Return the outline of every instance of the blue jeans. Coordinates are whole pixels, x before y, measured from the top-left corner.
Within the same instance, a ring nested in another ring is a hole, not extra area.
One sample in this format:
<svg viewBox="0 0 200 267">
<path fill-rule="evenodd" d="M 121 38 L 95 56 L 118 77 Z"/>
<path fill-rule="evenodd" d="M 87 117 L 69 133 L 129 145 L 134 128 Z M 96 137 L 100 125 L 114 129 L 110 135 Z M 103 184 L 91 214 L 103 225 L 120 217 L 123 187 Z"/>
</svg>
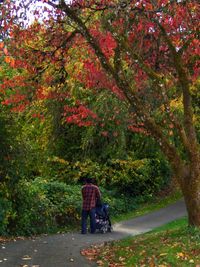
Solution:
<svg viewBox="0 0 200 267">
<path fill-rule="evenodd" d="M 94 233 L 96 229 L 95 214 L 95 208 L 92 208 L 92 209 L 88 211 L 86 210 L 82 210 L 82 214 L 81 227 L 81 232 L 82 234 L 87 233 L 87 219 L 89 215 L 90 219 L 90 232 L 93 233 Z"/>
</svg>

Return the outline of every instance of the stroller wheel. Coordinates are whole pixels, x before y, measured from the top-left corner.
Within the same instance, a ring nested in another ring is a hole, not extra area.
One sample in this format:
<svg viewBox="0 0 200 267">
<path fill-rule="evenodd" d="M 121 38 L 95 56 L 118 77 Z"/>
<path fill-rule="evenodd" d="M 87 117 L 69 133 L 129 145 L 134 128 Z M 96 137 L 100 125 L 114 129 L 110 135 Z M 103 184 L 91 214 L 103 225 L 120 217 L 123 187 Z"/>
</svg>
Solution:
<svg viewBox="0 0 200 267">
<path fill-rule="evenodd" d="M 101 229 L 101 233 L 111 232 L 112 231 L 112 227 L 108 221 L 106 221 L 104 225 L 103 225 Z"/>
<path fill-rule="evenodd" d="M 101 229 L 101 233 L 105 234 L 107 231 L 108 230 L 104 227 Z"/>
<path fill-rule="evenodd" d="M 106 223 L 102 226 L 101 231 L 103 234 L 107 232 L 108 232 L 108 230 L 109 226 L 107 222 L 104 222 Z"/>
<path fill-rule="evenodd" d="M 104 235 L 107 231 L 108 233 L 108 227 L 106 223 L 102 228 L 101 231 Z"/>
</svg>

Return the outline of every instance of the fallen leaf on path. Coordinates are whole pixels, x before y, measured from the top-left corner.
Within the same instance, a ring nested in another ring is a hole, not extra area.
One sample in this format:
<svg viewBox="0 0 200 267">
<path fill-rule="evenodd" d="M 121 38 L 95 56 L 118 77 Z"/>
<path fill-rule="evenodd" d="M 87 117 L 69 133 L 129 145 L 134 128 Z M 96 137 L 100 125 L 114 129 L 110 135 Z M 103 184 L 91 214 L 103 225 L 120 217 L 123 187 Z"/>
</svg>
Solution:
<svg viewBox="0 0 200 267">
<path fill-rule="evenodd" d="M 31 260 L 32 258 L 28 255 L 24 255 L 26 256 L 23 256 L 22 260 Z"/>
</svg>

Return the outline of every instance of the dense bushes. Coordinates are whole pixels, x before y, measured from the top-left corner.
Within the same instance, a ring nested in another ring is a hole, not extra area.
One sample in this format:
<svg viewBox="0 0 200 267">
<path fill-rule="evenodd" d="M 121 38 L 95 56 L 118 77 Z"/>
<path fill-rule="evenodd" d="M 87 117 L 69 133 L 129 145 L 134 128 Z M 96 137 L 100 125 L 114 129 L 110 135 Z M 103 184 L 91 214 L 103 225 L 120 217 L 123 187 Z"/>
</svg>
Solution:
<svg viewBox="0 0 200 267">
<path fill-rule="evenodd" d="M 136 160 L 134 160 L 130 157 L 125 160 L 111 160 L 104 164 L 96 162 L 90 160 L 82 161 L 78 161 L 74 163 L 61 159 L 57 157 L 50 160 L 52 173 L 55 178 L 68 184 L 75 184 L 80 180 L 82 175 L 89 175 L 97 180 L 98 184 L 106 188 L 111 188 L 116 190 L 122 193 L 126 192 L 126 194 L 134 196 L 143 195 L 147 195 L 152 194 L 161 189 L 168 183 L 170 178 L 171 174 L 169 166 L 165 160 L 157 158 L 147 158 Z"/>
<path fill-rule="evenodd" d="M 7 197 L 5 193 L 0 192 L 0 234 L 4 235 L 5 234 L 8 232 L 9 224 L 9 222 L 12 216 L 14 216 L 14 213 L 12 209 L 12 203 Z"/>
<path fill-rule="evenodd" d="M 81 185 L 66 185 L 65 183 L 56 181 L 48 181 L 39 177 L 32 181 L 21 180 L 15 190 L 15 194 L 13 202 L 0 198 L 0 205 L 1 209 L 0 216 L 1 225 L 0 230 L 1 235 L 9 234 L 20 235 L 29 235 L 50 232 L 60 231 L 61 229 L 65 230 L 75 226 L 79 227 L 80 223 L 81 205 L 82 201 L 81 196 Z M 110 212 L 112 216 L 118 215 L 134 209 L 137 207 L 137 203 L 142 199 L 133 198 L 117 193 L 113 190 L 109 191 L 101 187 L 100 188 L 104 201 L 110 205 Z"/>
<path fill-rule="evenodd" d="M 158 191 L 168 184 L 170 177 L 170 171 L 169 167 L 165 161 L 161 162 L 161 160 L 157 159 L 143 159 L 134 161 L 129 158 L 128 160 L 118 160 L 112 161 L 112 166 L 113 172 L 111 177 L 110 184 L 115 188 L 121 193 L 125 193 L 129 195 L 136 196 L 146 196 L 151 195 Z"/>
<path fill-rule="evenodd" d="M 16 215 L 15 219 L 11 222 L 11 231 L 18 234 L 32 234 L 48 232 L 55 231 L 62 227 L 67 227 L 71 224 L 78 222 L 79 218 L 81 203 L 80 189 L 79 186 L 70 186 L 60 182 L 50 182 L 39 177 L 32 181 L 21 181 L 16 188 L 15 199 L 15 204 Z"/>
</svg>

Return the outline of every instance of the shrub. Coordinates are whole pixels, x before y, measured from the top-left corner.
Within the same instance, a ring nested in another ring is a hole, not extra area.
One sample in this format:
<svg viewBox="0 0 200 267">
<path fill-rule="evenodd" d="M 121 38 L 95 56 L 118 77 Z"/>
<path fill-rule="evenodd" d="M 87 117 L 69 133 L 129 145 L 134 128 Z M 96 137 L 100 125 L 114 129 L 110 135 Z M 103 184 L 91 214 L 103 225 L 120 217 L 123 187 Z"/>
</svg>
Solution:
<svg viewBox="0 0 200 267">
<path fill-rule="evenodd" d="M 7 230 L 9 222 L 10 217 L 13 215 L 12 206 L 12 202 L 3 197 L 4 198 L 0 197 L 0 235 L 5 235 L 7 232 Z"/>
<path fill-rule="evenodd" d="M 68 185 L 62 182 L 54 181 L 51 182 L 43 184 L 43 189 L 45 190 L 47 198 L 48 198 L 54 207 L 54 211 L 53 214 L 56 222 L 59 226 L 63 226 L 67 224 L 71 224 L 76 223 L 78 222 L 80 218 L 81 206 L 81 190 L 79 185 Z"/>
<path fill-rule="evenodd" d="M 8 226 L 11 219 L 15 217 L 15 212 L 13 211 L 13 207 L 10 195 L 10 193 L 5 183 L 1 183 L 0 186 L 0 235 L 5 235 L 7 232 Z"/>
<path fill-rule="evenodd" d="M 114 160 L 111 162 L 113 171 L 110 183 L 112 187 L 116 188 L 120 193 L 126 192 L 126 194 L 136 196 L 144 195 L 148 196 L 153 194 L 165 186 L 169 182 L 170 176 L 170 170 L 168 166 L 163 162 L 158 159 L 147 159 L 137 160 L 133 161 L 130 157 L 128 160 Z"/>
<path fill-rule="evenodd" d="M 109 188 L 113 188 L 117 190 L 121 193 L 127 192 L 126 194 L 135 196 L 153 194 L 163 188 L 169 182 L 171 175 L 170 169 L 166 161 L 160 157 L 161 158 L 147 158 L 136 160 L 129 158 L 125 160 L 111 160 L 106 164 L 101 164 L 92 160 L 78 161 L 74 163 L 63 160 L 58 158 L 54 158 L 54 168 L 56 165 L 59 170 L 54 178 L 55 179 L 68 184 L 77 184 L 77 182 L 80 182 L 82 176 L 87 176 L 87 175 L 96 179 L 98 184 L 104 187 Z"/>
<path fill-rule="evenodd" d="M 54 232 L 62 227 L 71 225 L 79 222 L 80 216 L 79 217 L 80 212 L 81 202 L 80 186 L 67 185 L 61 182 L 49 181 L 45 180 L 39 177 L 32 181 L 21 181 L 16 188 L 15 201 L 16 217 L 12 223 L 11 231 L 16 234 L 25 235 L 35 234 L 47 232 Z"/>
<path fill-rule="evenodd" d="M 17 215 L 14 221 L 12 222 L 11 231 L 19 235 L 27 235 L 39 233 L 46 232 L 48 228 L 52 226 L 52 215 L 53 207 L 50 202 L 46 196 L 44 190 L 40 188 L 41 183 L 27 182 L 29 181 L 21 180 L 15 189 L 15 207 Z"/>
</svg>

